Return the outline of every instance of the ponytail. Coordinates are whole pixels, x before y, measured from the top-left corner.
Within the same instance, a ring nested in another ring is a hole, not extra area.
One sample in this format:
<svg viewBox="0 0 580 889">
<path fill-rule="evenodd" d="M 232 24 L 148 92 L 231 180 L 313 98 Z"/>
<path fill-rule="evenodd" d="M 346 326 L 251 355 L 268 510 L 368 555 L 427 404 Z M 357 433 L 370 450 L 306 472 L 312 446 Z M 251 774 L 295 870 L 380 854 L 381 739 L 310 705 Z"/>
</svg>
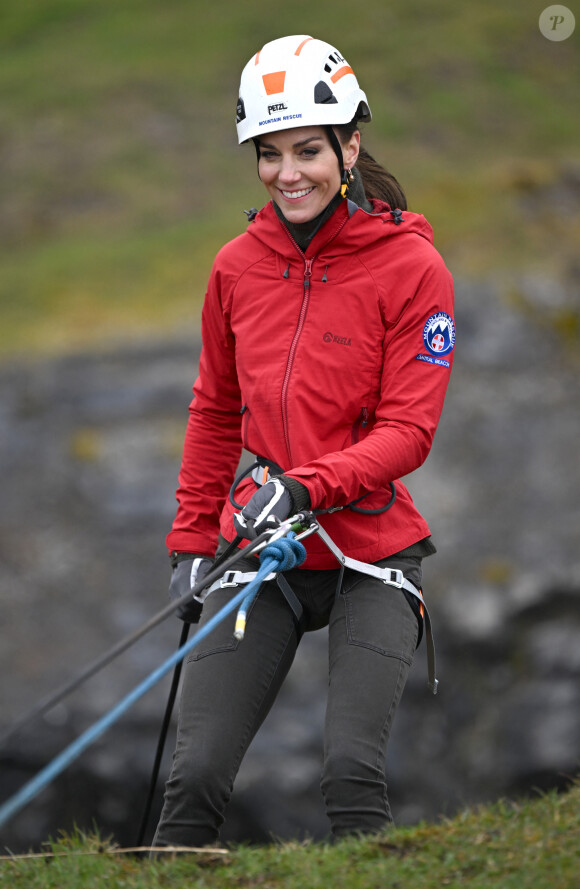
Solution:
<svg viewBox="0 0 580 889">
<path fill-rule="evenodd" d="M 403 189 L 395 177 L 390 173 L 369 154 L 361 144 L 356 165 L 361 177 L 367 199 L 379 199 L 389 204 L 391 209 L 407 210 L 407 202 Z"/>
<path fill-rule="evenodd" d="M 405 193 L 396 178 L 371 156 L 361 144 L 359 151 L 356 167 L 360 174 L 366 197 L 370 199 L 378 199 L 389 204 L 392 209 L 407 210 L 407 203 Z M 335 125 L 334 128 L 341 143 L 346 144 L 350 139 L 357 128 L 357 116 L 350 123 L 343 125 Z"/>
</svg>

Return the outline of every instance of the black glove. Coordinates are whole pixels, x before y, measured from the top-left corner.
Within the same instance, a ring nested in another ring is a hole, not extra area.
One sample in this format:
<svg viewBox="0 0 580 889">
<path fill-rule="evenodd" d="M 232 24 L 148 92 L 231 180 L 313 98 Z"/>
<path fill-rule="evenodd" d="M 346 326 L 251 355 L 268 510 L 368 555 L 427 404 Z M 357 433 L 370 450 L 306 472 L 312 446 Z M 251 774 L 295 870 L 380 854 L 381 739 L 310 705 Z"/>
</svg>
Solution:
<svg viewBox="0 0 580 889">
<path fill-rule="evenodd" d="M 171 553 L 172 574 L 169 589 L 169 599 L 174 601 L 182 597 L 194 586 L 200 583 L 213 566 L 213 560 L 205 556 L 199 556 L 195 554 L 181 553 Z M 192 598 L 189 602 L 184 603 L 176 609 L 177 616 L 186 623 L 198 623 L 202 612 L 203 603 L 196 598 Z"/>
<path fill-rule="evenodd" d="M 275 527 L 281 522 L 298 511 L 307 507 L 310 503 L 308 491 L 304 485 L 294 479 L 281 476 L 269 481 L 258 489 L 239 514 L 233 514 L 233 521 L 236 532 L 239 536 L 252 540 L 268 528 Z"/>
</svg>

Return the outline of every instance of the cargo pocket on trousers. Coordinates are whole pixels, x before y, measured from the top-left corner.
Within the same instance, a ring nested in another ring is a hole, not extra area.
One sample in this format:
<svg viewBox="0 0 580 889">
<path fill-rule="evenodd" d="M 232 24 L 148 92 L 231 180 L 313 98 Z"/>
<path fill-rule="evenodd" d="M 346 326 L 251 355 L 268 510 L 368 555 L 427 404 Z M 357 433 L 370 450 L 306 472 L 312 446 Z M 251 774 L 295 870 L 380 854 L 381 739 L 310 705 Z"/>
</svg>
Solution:
<svg viewBox="0 0 580 889">
<path fill-rule="evenodd" d="M 231 641 L 218 645 L 211 645 L 211 639 L 208 639 L 208 648 L 198 647 L 187 657 L 187 663 L 198 661 L 208 656 L 231 652 L 235 651 L 241 643 L 233 637 L 233 631 Z"/>
<path fill-rule="evenodd" d="M 238 608 L 237 608 L 225 617 L 191 653 L 187 658 L 187 663 L 198 661 L 211 655 L 234 653 L 242 642 L 234 637 L 235 624 Z M 208 597 L 209 609 L 207 613 L 207 621 L 213 617 L 242 589 L 242 584 L 233 590 L 229 589 L 217 589 Z M 252 613 L 261 592 L 257 593 L 250 605 L 247 615 L 247 622 L 251 621 Z M 203 629 L 203 623 L 199 629 Z M 254 567 L 250 564 L 250 568 Z"/>
<path fill-rule="evenodd" d="M 373 584 L 372 588 L 364 584 L 359 584 L 342 594 L 344 599 L 348 643 L 354 645 L 372 650 L 386 657 L 393 657 L 401 660 L 411 666 L 417 641 L 418 629 L 416 617 L 401 590 L 390 588 L 383 584 Z"/>
</svg>

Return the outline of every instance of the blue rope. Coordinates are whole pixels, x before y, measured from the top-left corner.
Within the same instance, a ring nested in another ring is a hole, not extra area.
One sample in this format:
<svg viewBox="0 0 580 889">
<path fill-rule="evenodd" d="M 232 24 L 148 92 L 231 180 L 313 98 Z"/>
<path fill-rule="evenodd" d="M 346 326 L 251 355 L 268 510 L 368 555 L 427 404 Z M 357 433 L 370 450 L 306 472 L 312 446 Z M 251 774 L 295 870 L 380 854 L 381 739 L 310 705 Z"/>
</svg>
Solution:
<svg viewBox="0 0 580 889">
<path fill-rule="evenodd" d="M 288 536 L 266 546 L 260 555 L 260 562 L 266 558 L 275 559 L 278 566 L 276 571 L 285 571 L 302 564 L 306 557 L 305 547 L 298 541 L 294 539 L 294 533 L 290 531 Z M 246 618 L 252 603 L 258 594 L 260 586 L 252 586 L 252 589 L 246 588 L 246 595 L 241 605 L 238 613 L 234 635 L 239 640 L 244 638 Z"/>
<path fill-rule="evenodd" d="M 275 541 L 267 545 L 262 552 L 260 556 L 260 562 L 266 558 L 271 558 L 276 559 L 278 566 L 277 571 L 286 571 L 298 566 L 306 559 L 306 550 L 303 544 L 294 538 L 292 531 L 288 536 Z"/>
<path fill-rule="evenodd" d="M 86 749 L 112 726 L 126 711 L 161 679 L 236 608 L 248 596 L 254 597 L 266 576 L 273 571 L 289 570 L 284 566 L 294 567 L 302 563 L 306 556 L 306 550 L 300 542 L 290 538 L 283 538 L 267 546 L 260 555 L 260 565 L 256 577 L 199 630 L 187 643 L 183 645 L 114 707 L 55 758 L 29 782 L 0 807 L 0 828 L 5 824 L 61 773 Z"/>
</svg>

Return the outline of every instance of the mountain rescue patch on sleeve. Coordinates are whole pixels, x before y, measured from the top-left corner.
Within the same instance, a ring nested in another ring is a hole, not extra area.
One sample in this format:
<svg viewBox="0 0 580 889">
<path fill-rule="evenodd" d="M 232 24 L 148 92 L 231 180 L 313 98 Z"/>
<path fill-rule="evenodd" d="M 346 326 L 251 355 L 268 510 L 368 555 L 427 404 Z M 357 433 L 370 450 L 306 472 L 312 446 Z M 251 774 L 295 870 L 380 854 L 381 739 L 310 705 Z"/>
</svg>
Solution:
<svg viewBox="0 0 580 889">
<path fill-rule="evenodd" d="M 430 316 L 425 323 L 422 335 L 427 354 L 423 353 L 416 354 L 416 359 L 428 363 L 448 368 L 450 364 L 444 357 L 452 352 L 455 345 L 455 326 L 452 318 L 446 312 L 439 312 Z"/>
</svg>

